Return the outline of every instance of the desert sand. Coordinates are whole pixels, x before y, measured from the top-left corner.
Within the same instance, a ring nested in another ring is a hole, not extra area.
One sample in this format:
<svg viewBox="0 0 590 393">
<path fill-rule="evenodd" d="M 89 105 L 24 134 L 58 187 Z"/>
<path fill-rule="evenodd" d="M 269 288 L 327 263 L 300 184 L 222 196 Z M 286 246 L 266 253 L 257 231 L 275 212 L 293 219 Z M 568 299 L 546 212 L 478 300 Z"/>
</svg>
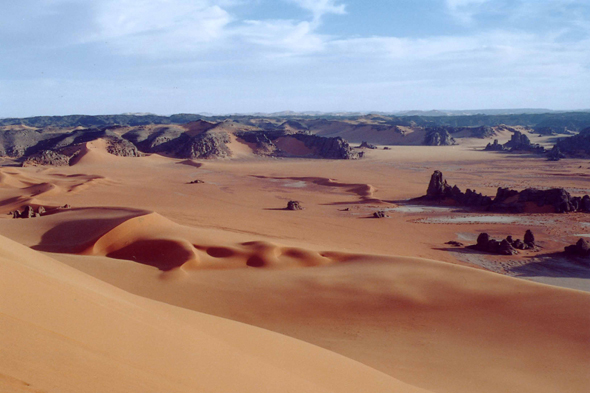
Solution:
<svg viewBox="0 0 590 393">
<path fill-rule="evenodd" d="M 494 196 L 497 187 L 566 187 L 574 194 L 588 193 L 587 163 L 577 159 L 553 164 L 540 158 L 477 151 L 477 142 L 447 147 L 405 146 L 367 152 L 365 159 L 354 161 L 261 158 L 253 155 L 249 146 L 233 139 L 235 159 L 192 161 L 152 155 L 136 158 L 110 156 L 101 141 L 90 142 L 72 167 L 0 167 L 0 213 L 7 213 L 26 204 L 48 207 L 48 215 L 31 219 L 0 218 L 0 321 L 1 325 L 0 390 L 10 392 L 257 392 L 587 392 L 590 387 L 590 296 L 587 275 L 562 274 L 550 264 L 561 263 L 555 254 L 588 230 L 584 214 L 523 214 L 513 221 L 485 219 L 451 206 L 423 208 L 407 205 L 407 200 L 424 194 L 432 171 L 439 168 L 452 183 Z M 496 236 L 519 235 L 531 228 L 543 250 L 505 258 L 466 253 L 444 245 L 449 240 L 473 241 L 482 230 Z M 292 212 L 284 209 L 289 200 L 299 200 L 306 209 Z M 548 263 L 549 269 L 523 273 L 531 263 Z M 372 219 L 373 211 L 387 209 L 390 219 Z M 306 153 L 300 146 L 289 146 L 295 155 Z"/>
</svg>

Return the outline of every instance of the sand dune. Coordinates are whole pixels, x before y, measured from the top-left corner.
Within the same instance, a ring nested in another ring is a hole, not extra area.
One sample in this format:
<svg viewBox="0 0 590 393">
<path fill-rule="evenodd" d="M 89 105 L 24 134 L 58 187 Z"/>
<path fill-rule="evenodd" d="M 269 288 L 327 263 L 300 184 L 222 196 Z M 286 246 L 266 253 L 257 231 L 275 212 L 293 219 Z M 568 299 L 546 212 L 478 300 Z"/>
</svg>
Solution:
<svg viewBox="0 0 590 393">
<path fill-rule="evenodd" d="M 73 167 L 0 169 L 0 206 L 4 212 L 24 202 L 55 206 L 69 203 L 75 207 L 38 218 L 15 220 L 0 216 L 0 234 L 20 243 L 0 238 L 1 322 L 0 391 L 172 391 L 314 391 L 471 392 L 586 392 L 590 382 L 590 295 L 457 265 L 461 254 L 443 245 L 450 239 L 473 239 L 483 230 L 494 236 L 521 235 L 531 225 L 544 254 L 558 252 L 575 233 L 583 233 L 585 215 L 523 215 L 531 224 L 425 224 L 423 218 L 458 214 L 454 211 L 411 213 L 391 210 L 389 219 L 366 219 L 374 211 L 423 194 L 433 169 L 441 169 L 452 182 L 490 194 L 499 186 L 511 187 L 564 185 L 583 189 L 586 179 L 578 175 L 582 161 L 563 164 L 473 151 L 468 148 L 414 148 L 368 151 L 368 158 L 355 162 L 250 158 L 247 144 L 240 160 L 209 162 L 170 159 L 156 155 L 124 159 L 105 153 L 104 146 L 96 145 Z M 289 199 L 301 200 L 306 210 L 294 212 L 283 210 Z M 495 258 L 487 263 L 506 267 L 514 260 Z M 534 257 L 532 253 L 513 257 L 519 262 Z M 204 183 L 186 184 L 200 178 Z M 523 168 L 515 178 L 514 168 Z"/>
<path fill-rule="evenodd" d="M 88 256 L 57 257 L 70 265 L 136 294 L 185 308 L 247 323 L 298 338 L 344 355 L 410 384 L 436 392 L 490 392 L 509 391 L 517 384 L 520 392 L 583 391 L 590 381 L 587 371 L 590 364 L 590 294 L 544 286 L 473 269 L 420 259 L 383 257 L 332 252 L 318 252 L 267 241 L 229 241 L 222 235 L 177 225 L 157 214 L 138 211 L 82 209 L 57 214 L 39 219 L 61 222 L 61 226 L 46 232 L 20 220 L 17 226 L 30 226 L 21 242 L 40 240 L 35 249 L 80 254 Z M 84 220 L 97 223 L 92 227 L 83 224 Z M 490 369 L 496 370 L 490 383 Z"/>
<path fill-rule="evenodd" d="M 261 391 L 356 392 L 366 389 L 376 392 L 424 392 L 346 358 L 291 338 L 223 319 L 181 309 L 133 296 L 4 238 L 0 238 L 1 326 L 0 388 L 6 391 L 115 392 L 219 392 L 224 391 L 257 392 Z"/>
</svg>

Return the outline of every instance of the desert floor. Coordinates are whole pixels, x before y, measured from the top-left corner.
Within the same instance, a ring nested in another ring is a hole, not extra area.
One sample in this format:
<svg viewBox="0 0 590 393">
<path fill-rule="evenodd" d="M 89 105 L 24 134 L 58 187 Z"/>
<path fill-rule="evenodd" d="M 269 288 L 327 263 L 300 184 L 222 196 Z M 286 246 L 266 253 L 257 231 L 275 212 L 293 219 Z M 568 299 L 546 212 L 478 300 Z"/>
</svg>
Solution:
<svg viewBox="0 0 590 393">
<path fill-rule="evenodd" d="M 156 156 L 125 158 L 109 155 L 100 142 L 91 142 L 82 158 L 73 167 L 0 167 L 0 213 L 7 213 L 26 204 L 46 206 L 49 214 L 31 219 L 0 218 L 0 391 L 13 392 L 493 392 L 590 392 L 590 269 L 586 262 L 566 259 L 560 253 L 563 247 L 590 233 L 590 218 L 583 213 L 565 214 L 532 213 L 516 215 L 479 213 L 452 206 L 415 206 L 407 200 L 424 194 L 432 171 L 441 169 L 449 183 L 494 196 L 498 187 L 565 187 L 574 195 L 590 194 L 589 163 L 582 160 L 547 161 L 536 157 L 479 151 L 476 143 L 446 147 L 393 147 L 389 150 L 368 150 L 364 159 L 356 161 L 256 158 L 243 145 L 232 160 L 192 161 Z M 444 244 L 453 239 L 470 245 L 481 231 L 498 238 L 523 235 L 526 229 L 532 229 L 542 250 L 509 257 L 485 255 Z M 288 200 L 299 200 L 305 210 L 285 211 Z M 376 210 L 386 210 L 390 218 L 371 218 Z M 51 209 L 68 204 L 71 208 Z"/>
</svg>

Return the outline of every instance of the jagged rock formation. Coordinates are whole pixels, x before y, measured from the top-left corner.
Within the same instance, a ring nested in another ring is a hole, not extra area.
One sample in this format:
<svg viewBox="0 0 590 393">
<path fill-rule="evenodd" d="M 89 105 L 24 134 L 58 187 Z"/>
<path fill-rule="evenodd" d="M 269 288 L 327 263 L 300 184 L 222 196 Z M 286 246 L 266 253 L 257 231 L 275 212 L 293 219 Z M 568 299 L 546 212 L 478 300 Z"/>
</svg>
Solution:
<svg viewBox="0 0 590 393">
<path fill-rule="evenodd" d="M 574 197 L 563 188 L 558 188 L 543 190 L 531 188 L 520 191 L 499 187 L 493 199 L 475 191 L 468 189 L 463 193 L 456 185 L 451 187 L 444 178 L 442 172 L 435 170 L 431 177 L 425 196 L 413 199 L 413 201 L 422 202 L 435 201 L 439 202 L 450 201 L 463 206 L 470 206 L 484 208 L 489 211 L 521 213 L 533 208 L 559 213 L 576 212 L 590 212 L 590 196 Z"/>
<path fill-rule="evenodd" d="M 547 155 L 548 162 L 549 161 L 558 161 L 566 157 L 561 151 L 561 150 L 558 145 L 554 145 Z"/>
<path fill-rule="evenodd" d="M 455 145 L 456 143 L 455 139 L 454 139 L 446 128 L 439 127 L 435 128 L 426 128 L 427 133 L 423 141 L 423 145 L 434 146 L 442 146 Z"/>
<path fill-rule="evenodd" d="M 286 209 L 287 210 L 295 211 L 298 210 L 303 210 L 303 208 L 300 202 L 298 201 L 290 200 L 292 201 L 288 201 L 288 203 Z"/>
<path fill-rule="evenodd" d="M 498 139 L 494 139 L 493 143 L 488 143 L 484 149 L 484 150 L 489 151 L 504 151 L 506 150 L 502 144 L 499 144 Z"/>
<path fill-rule="evenodd" d="M 544 148 L 537 144 L 532 144 L 529 138 L 524 134 L 519 131 L 515 131 L 512 136 L 510 141 L 504 144 L 504 148 L 513 152 L 518 151 L 524 151 L 528 152 L 541 153 L 545 152 Z"/>
<path fill-rule="evenodd" d="M 62 154 L 56 151 L 50 150 L 43 150 L 27 158 L 22 164 L 23 167 L 30 166 L 68 166 L 72 157 L 71 156 Z"/>
<path fill-rule="evenodd" d="M 377 149 L 377 146 L 373 144 L 371 144 L 366 141 L 362 141 L 362 143 L 357 147 L 359 148 L 376 149 Z"/>
<path fill-rule="evenodd" d="M 229 133 L 221 132 L 205 132 L 195 136 L 189 140 L 189 142 L 180 149 L 177 154 L 181 158 L 188 158 L 192 159 L 197 158 L 222 158 L 231 157 L 232 153 L 227 145 L 230 141 Z"/>
<path fill-rule="evenodd" d="M 497 139 L 492 143 L 488 143 L 484 149 L 484 150 L 489 151 L 500 151 L 521 152 L 544 153 L 545 149 L 540 145 L 531 143 L 530 139 L 526 135 L 519 131 L 514 131 L 510 141 L 509 141 L 503 145 L 499 144 Z"/>
<path fill-rule="evenodd" d="M 554 146 L 559 149 L 561 153 L 568 157 L 581 158 L 586 158 L 590 156 L 590 127 L 588 127 L 579 132 L 579 134 L 569 137 L 560 139 Z"/>
<path fill-rule="evenodd" d="M 436 170 L 431 176 L 426 195 L 422 197 L 417 200 L 436 200 L 441 201 L 445 199 L 453 200 L 461 205 L 470 206 L 489 206 L 493 200 L 490 197 L 484 196 L 482 194 L 468 188 L 464 194 L 456 185 L 451 187 L 443 177 L 442 172 Z"/>
<path fill-rule="evenodd" d="M 590 257 L 590 242 L 584 239 L 580 238 L 575 245 L 566 246 L 563 251 L 568 255 L 582 257 Z"/>
</svg>

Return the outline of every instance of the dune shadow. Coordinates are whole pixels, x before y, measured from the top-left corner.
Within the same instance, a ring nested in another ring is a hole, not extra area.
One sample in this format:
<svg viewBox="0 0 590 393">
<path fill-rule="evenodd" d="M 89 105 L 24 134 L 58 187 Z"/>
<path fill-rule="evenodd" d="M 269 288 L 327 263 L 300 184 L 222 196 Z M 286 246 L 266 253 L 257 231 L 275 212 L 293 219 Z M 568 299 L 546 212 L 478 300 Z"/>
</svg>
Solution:
<svg viewBox="0 0 590 393">
<path fill-rule="evenodd" d="M 146 214 L 147 212 L 139 210 L 135 211 L 129 211 L 129 209 L 119 209 L 130 214 L 119 217 L 78 219 L 63 222 L 58 224 L 43 234 L 39 243 L 30 248 L 39 251 L 58 253 L 80 253 L 92 246 L 100 238 L 109 231 L 128 220 L 132 218 Z M 79 210 L 77 209 L 57 210 L 49 215 L 57 214 L 68 211 Z M 104 208 L 107 210 L 115 210 L 112 208 Z M 101 208 L 96 208 L 96 210 L 101 210 Z"/>
<path fill-rule="evenodd" d="M 187 262 L 194 258 L 194 253 L 190 250 L 189 246 L 175 240 L 161 239 L 148 239 L 136 241 L 120 249 L 105 255 L 110 258 L 128 260 L 155 267 L 163 271 L 168 271 L 181 266 Z"/>
</svg>

